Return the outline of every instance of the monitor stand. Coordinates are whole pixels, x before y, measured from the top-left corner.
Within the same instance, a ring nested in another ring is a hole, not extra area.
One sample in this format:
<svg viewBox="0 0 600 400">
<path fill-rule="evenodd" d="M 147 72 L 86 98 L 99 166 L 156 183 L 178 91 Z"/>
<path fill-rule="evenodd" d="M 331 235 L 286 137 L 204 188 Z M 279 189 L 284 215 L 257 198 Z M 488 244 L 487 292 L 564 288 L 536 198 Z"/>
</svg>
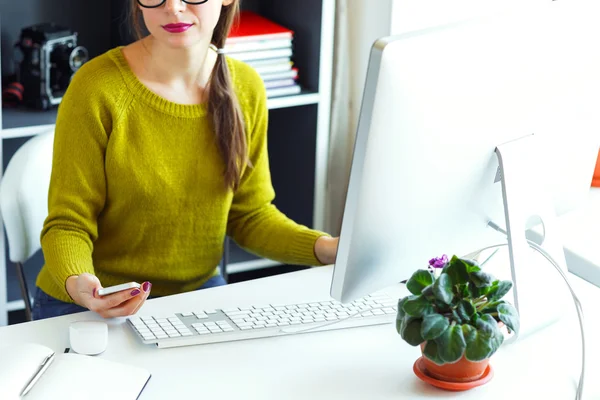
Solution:
<svg viewBox="0 0 600 400">
<path fill-rule="evenodd" d="M 553 202 L 544 184 L 545 172 L 544 167 L 549 160 L 543 161 L 545 156 L 540 138 L 534 135 L 529 135 L 522 138 L 500 145 L 496 148 L 502 180 L 502 188 L 511 273 L 513 284 L 512 292 L 515 306 L 519 312 L 521 329 L 518 338 L 523 338 L 559 320 L 573 303 L 568 288 L 560 274 L 553 265 L 530 247 L 527 241 L 526 231 L 534 226 L 542 231 L 540 244 L 558 264 L 565 273 L 567 273 L 565 257 Z M 501 231 L 493 222 L 489 225 Z M 515 334 L 510 341 L 518 339 Z"/>
</svg>

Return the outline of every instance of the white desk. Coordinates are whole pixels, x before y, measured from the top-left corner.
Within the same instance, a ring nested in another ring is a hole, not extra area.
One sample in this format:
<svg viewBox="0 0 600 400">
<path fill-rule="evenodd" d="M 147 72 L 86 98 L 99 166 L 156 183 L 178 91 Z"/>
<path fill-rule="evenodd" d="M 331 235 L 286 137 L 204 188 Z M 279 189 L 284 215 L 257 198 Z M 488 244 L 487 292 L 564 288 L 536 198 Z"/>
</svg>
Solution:
<svg viewBox="0 0 600 400">
<path fill-rule="evenodd" d="M 579 368 L 579 335 L 574 307 L 572 316 L 523 341 L 502 347 L 491 360 L 496 375 L 487 385 L 467 392 L 455 393 L 439 390 L 421 382 L 412 371 L 412 366 L 420 351 L 401 340 L 393 324 L 378 326 L 200 346 L 164 349 L 142 345 L 121 319 L 110 321 L 108 350 L 100 357 L 146 367 L 153 374 L 140 400 L 186 398 L 263 400 L 320 399 L 337 399 L 352 400 L 457 398 L 464 399 L 525 399 L 530 396 L 539 399 L 573 399 Z M 324 267 L 149 301 L 144 306 L 139 315 L 186 311 L 192 309 L 231 307 L 237 305 L 311 301 L 327 299 L 332 268 Z M 68 324 L 72 321 L 96 318 L 91 312 L 0 328 L 0 343 L 38 342 L 60 352 L 68 345 Z M 598 378 L 600 374 L 597 339 L 600 335 L 600 327 L 595 310 L 600 293 L 599 289 L 572 275 L 571 280 L 579 293 L 587 315 L 588 341 L 587 399 L 599 399 Z M 10 367 L 0 362 L 0 368 Z"/>
</svg>

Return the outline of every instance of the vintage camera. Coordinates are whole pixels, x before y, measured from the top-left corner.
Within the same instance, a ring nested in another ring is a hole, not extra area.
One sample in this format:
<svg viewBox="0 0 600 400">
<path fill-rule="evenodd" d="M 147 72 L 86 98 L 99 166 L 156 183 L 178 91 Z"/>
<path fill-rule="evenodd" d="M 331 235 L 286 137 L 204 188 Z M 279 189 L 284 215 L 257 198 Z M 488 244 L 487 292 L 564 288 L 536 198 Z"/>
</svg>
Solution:
<svg viewBox="0 0 600 400">
<path fill-rule="evenodd" d="M 21 56 L 16 58 L 18 79 L 24 88 L 23 101 L 26 105 L 38 109 L 45 110 L 59 104 L 74 74 L 89 58 L 88 50 L 77 43 L 77 33 L 71 30 L 52 23 L 44 23 L 22 29 L 19 42 L 15 46 L 20 50 Z"/>
</svg>

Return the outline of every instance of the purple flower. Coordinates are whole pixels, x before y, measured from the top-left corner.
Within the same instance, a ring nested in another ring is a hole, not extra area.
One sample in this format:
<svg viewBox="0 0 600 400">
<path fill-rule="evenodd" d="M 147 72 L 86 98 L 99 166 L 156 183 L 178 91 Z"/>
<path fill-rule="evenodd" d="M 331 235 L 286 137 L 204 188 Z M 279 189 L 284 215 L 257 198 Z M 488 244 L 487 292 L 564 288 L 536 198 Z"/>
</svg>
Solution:
<svg viewBox="0 0 600 400">
<path fill-rule="evenodd" d="M 448 259 L 447 255 L 444 254 L 442 257 L 436 258 L 429 260 L 429 265 L 434 268 L 442 268 L 448 263 Z"/>
</svg>

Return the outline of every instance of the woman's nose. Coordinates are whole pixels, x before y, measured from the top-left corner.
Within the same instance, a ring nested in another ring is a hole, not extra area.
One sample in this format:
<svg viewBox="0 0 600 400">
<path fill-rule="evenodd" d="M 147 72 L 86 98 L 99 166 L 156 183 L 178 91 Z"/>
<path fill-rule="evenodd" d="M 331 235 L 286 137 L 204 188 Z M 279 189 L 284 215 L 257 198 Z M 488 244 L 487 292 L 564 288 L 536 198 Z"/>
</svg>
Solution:
<svg viewBox="0 0 600 400">
<path fill-rule="evenodd" d="M 181 0 L 166 0 L 165 5 L 165 9 L 167 13 L 172 14 L 176 14 L 183 11 L 186 7 L 185 3 Z"/>
</svg>

